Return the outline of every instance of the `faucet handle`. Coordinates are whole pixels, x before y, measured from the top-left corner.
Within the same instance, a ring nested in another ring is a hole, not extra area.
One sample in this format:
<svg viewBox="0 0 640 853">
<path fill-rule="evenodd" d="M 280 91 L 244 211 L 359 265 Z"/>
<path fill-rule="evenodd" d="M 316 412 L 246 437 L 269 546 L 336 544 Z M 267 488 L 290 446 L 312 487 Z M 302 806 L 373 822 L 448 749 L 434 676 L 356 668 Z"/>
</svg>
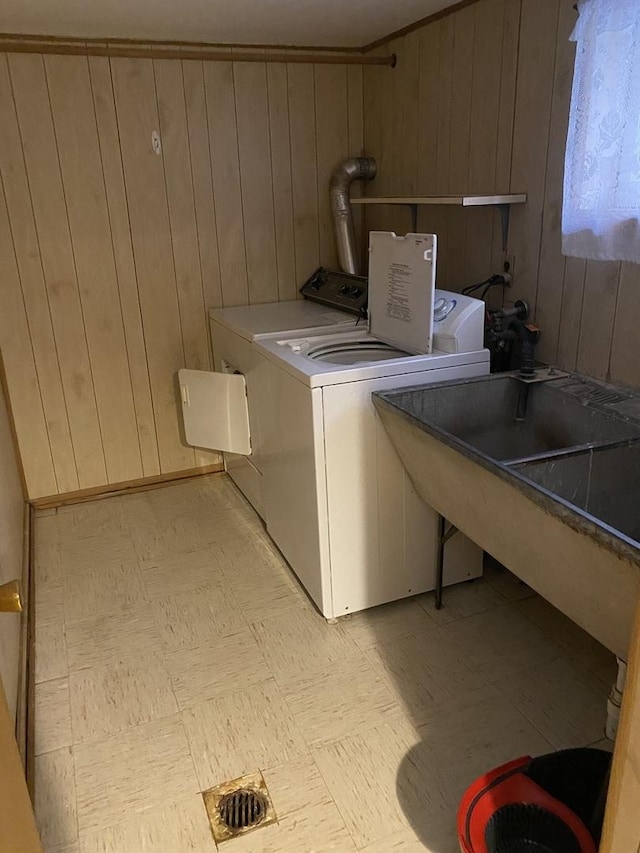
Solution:
<svg viewBox="0 0 640 853">
<path fill-rule="evenodd" d="M 530 312 L 529 306 L 527 302 L 523 300 L 518 300 L 514 303 L 515 315 L 519 320 L 524 320 L 528 319 Z"/>
</svg>

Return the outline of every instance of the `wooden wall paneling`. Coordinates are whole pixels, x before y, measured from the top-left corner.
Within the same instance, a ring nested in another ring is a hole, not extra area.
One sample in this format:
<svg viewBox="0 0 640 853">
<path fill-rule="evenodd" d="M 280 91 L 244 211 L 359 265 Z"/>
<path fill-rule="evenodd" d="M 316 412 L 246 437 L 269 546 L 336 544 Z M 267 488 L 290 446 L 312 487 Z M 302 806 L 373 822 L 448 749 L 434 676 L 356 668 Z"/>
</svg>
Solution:
<svg viewBox="0 0 640 853">
<path fill-rule="evenodd" d="M 212 368 L 208 313 L 203 286 L 196 215 L 194 181 L 189 141 L 183 71 L 183 63 L 169 60 L 154 60 L 154 69 L 167 200 L 179 311 L 179 317 L 184 354 L 184 365 L 190 369 L 207 370 Z M 196 465 L 208 465 L 219 461 L 219 454 L 202 449 L 195 449 Z"/>
<path fill-rule="evenodd" d="M 491 194 L 496 191 L 496 153 L 501 86 L 503 35 L 505 0 L 484 0 L 478 5 L 474 38 L 473 63 L 474 73 L 472 78 L 468 188 L 469 193 Z M 492 208 L 480 208 L 466 212 L 466 232 L 464 272 L 463 279 L 466 284 L 482 280 L 501 268 L 493 268 L 494 229 L 501 231 L 499 218 Z"/>
<path fill-rule="evenodd" d="M 435 194 L 437 190 L 437 150 L 440 124 L 439 107 L 440 36 L 440 20 L 418 31 L 419 35 L 419 108 L 417 132 L 418 136 L 417 193 L 426 195 Z M 444 287 L 444 263 L 446 256 L 445 209 L 439 206 L 421 206 L 418 210 L 418 233 L 436 233 L 437 239 L 436 287 Z"/>
<path fill-rule="evenodd" d="M 372 152 L 378 162 L 378 171 L 376 179 L 368 185 L 368 192 L 372 195 L 387 195 L 394 194 L 399 190 L 401 178 L 401 155 L 397 148 L 399 142 L 397 134 L 397 122 L 402 119 L 398 108 L 397 99 L 401 91 L 399 73 L 401 67 L 405 61 L 405 39 L 400 39 L 390 44 L 390 49 L 398 55 L 397 67 L 388 74 L 380 76 L 378 84 L 378 96 L 380 100 L 380 109 L 378 115 L 380 127 L 377 152 Z M 404 234 L 412 229 L 411 214 L 406 207 L 381 205 L 366 210 L 367 230 L 381 230 L 394 231 L 399 234 Z"/>
<path fill-rule="evenodd" d="M 319 248 L 320 264 L 331 269 L 338 269 L 336 241 L 330 207 L 329 188 L 330 178 L 336 167 L 349 156 L 348 119 L 348 99 L 346 66 L 314 66 L 314 81 L 316 112 L 316 144 Z"/>
<path fill-rule="evenodd" d="M 444 206 L 437 206 L 432 209 L 428 215 L 432 223 L 430 227 L 437 236 L 438 244 L 437 255 L 436 286 L 441 289 L 449 289 L 448 263 L 449 219 L 450 209 Z"/>
<path fill-rule="evenodd" d="M 474 5 L 466 8 L 454 17 L 453 88 L 452 93 L 450 127 L 450 139 L 449 188 L 451 192 L 462 193 L 467 191 L 470 167 L 472 95 L 474 75 L 474 53 L 476 18 L 476 10 L 482 7 Z"/>
<path fill-rule="evenodd" d="M 262 303 L 278 301 L 278 284 L 276 255 L 272 172 L 270 142 L 266 66 L 260 63 L 233 63 L 236 108 L 238 143 L 248 282 L 250 303 Z"/>
<path fill-rule="evenodd" d="M 509 239 L 511 252 L 516 258 L 516 275 L 509 295 L 512 300 L 527 299 L 534 313 L 538 276 L 542 217 L 547 159 L 547 150 L 558 24 L 559 0 L 523 0 L 522 9 L 513 147 L 511 185 L 528 194 L 527 204 L 512 208 Z"/>
<path fill-rule="evenodd" d="M 208 343 L 208 326 L 199 259 L 199 249 L 189 143 L 182 71 L 182 63 L 169 60 L 153 60 L 157 98 L 159 125 L 167 200 L 169 224 L 179 310 L 179 317 L 184 353 L 184 365 L 190 369 L 205 370 L 210 369 L 210 357 Z"/>
<path fill-rule="evenodd" d="M 152 133 L 160 129 L 156 103 L 153 61 L 140 59 L 112 59 L 113 80 L 133 243 L 155 416 L 161 472 L 191 468 L 194 464 L 194 451 L 183 444 L 179 425 L 176 372 L 184 363 L 184 353 L 180 321 L 162 155 L 155 154 L 152 145 Z"/>
<path fill-rule="evenodd" d="M 287 77 L 287 65 L 269 64 L 267 68 L 267 82 L 269 117 L 269 126 L 273 191 L 278 300 L 292 300 L 298 296 L 298 288 L 302 283 L 297 280 L 296 269 L 293 215 L 293 197 L 291 163 L 290 128 Z"/>
<path fill-rule="evenodd" d="M 431 191 L 438 196 L 450 192 L 450 168 L 451 162 L 453 77 L 454 43 L 454 16 L 450 16 L 439 21 L 436 25 L 439 31 L 438 54 L 439 58 L 437 90 L 437 137 L 435 169 Z M 450 289 L 450 251 L 449 246 L 450 228 L 450 210 L 447 208 L 437 209 L 435 217 L 438 239 L 437 286 L 442 289 Z"/>
<path fill-rule="evenodd" d="M 365 155 L 364 142 L 364 112 L 363 89 L 363 68 L 359 66 L 347 66 L 346 70 L 347 76 L 348 120 L 348 148 L 349 156 L 357 157 Z"/>
<path fill-rule="evenodd" d="M 419 31 L 414 31 L 403 38 L 402 63 L 391 73 L 395 83 L 395 101 L 397 118 L 394 122 L 394 145 L 397 161 L 397 180 L 396 191 L 402 195 L 413 195 L 417 192 L 419 172 L 420 80 L 420 53 L 421 43 Z"/>
<path fill-rule="evenodd" d="M 388 129 L 383 130 L 383 139 L 388 139 L 387 150 L 385 154 L 385 168 L 387 184 L 391 195 L 406 195 L 403 186 L 403 163 L 405 149 L 412 144 L 407 135 L 403 135 L 402 128 L 404 117 L 403 103 L 406 88 L 405 84 L 412 62 L 407 44 L 407 39 L 403 37 L 392 43 L 392 50 L 397 54 L 397 64 L 390 78 L 391 84 L 388 90 L 390 101 L 387 107 L 387 116 L 384 120 L 389 122 Z"/>
<path fill-rule="evenodd" d="M 585 285 L 578 348 L 577 367 L 578 371 L 597 378 L 604 379 L 608 378 L 608 374 L 621 266 L 619 262 L 607 262 L 587 261 Z"/>
<path fill-rule="evenodd" d="M 183 78 L 193 187 L 200 267 L 205 304 L 205 309 L 222 306 L 222 297 L 215 203 L 212 179 L 208 124 L 204 80 L 204 65 L 200 62 L 187 61 L 182 63 Z"/>
<path fill-rule="evenodd" d="M 501 67 L 500 100 L 496 144 L 495 191 L 502 193 L 512 192 L 511 174 L 515 105 L 520 40 L 521 0 L 506 0 L 503 12 L 503 41 L 501 53 Z"/>
<path fill-rule="evenodd" d="M 2 284 L 3 302 L 0 314 L 0 349 L 7 379 L 7 386 L 11 401 L 11 407 L 28 493 L 43 494 L 57 490 L 57 485 L 38 378 L 30 337 L 21 285 L 13 246 L 4 194 L 0 191 L 0 280 Z"/>
<path fill-rule="evenodd" d="M 211 162 L 216 211 L 216 219 L 223 305 L 227 306 L 248 304 L 249 299 L 240 177 L 232 62 L 209 62 L 204 65 Z"/>
<path fill-rule="evenodd" d="M 418 233 L 435 233 L 437 236 L 436 223 L 436 214 L 437 206 L 432 206 L 424 205 L 419 207 L 417 213 L 417 229 Z M 438 253 L 440 250 L 440 245 L 438 241 Z M 438 263 L 436 268 L 438 272 Z M 437 282 L 435 286 L 439 286 Z"/>
<path fill-rule="evenodd" d="M 426 195 L 435 193 L 437 189 L 437 149 L 440 126 L 439 113 L 439 82 L 438 78 L 440 62 L 440 21 L 419 31 L 419 93 L 417 134 L 418 138 L 417 192 Z"/>
<path fill-rule="evenodd" d="M 509 0 L 504 4 L 502 20 L 502 43 L 500 69 L 500 105 L 498 111 L 495 157 L 496 161 L 494 184 L 494 190 L 498 193 L 509 193 L 511 185 L 511 158 L 513 147 L 513 131 L 520 33 L 521 0 Z M 502 272 L 505 259 L 505 248 L 503 244 L 502 229 L 498 214 L 494 210 L 493 231 L 493 247 L 491 255 L 491 272 Z M 499 308 L 503 303 L 504 297 L 510 293 L 509 288 L 494 288 L 489 292 L 487 301 L 492 308 Z M 511 273 L 517 275 L 517 269 Z"/>
<path fill-rule="evenodd" d="M 640 264 L 623 263 L 621 267 L 609 370 L 611 380 L 640 388 L 640 337 L 637 330 L 640 313 Z"/>
<path fill-rule="evenodd" d="M 300 285 L 312 274 L 319 264 L 318 206 L 316 160 L 316 135 L 314 77 L 313 66 L 309 64 L 287 65 L 290 131 L 294 226 L 296 269 L 296 282 Z"/>
<path fill-rule="evenodd" d="M 363 185 L 361 191 L 362 195 L 374 195 L 380 192 L 380 181 L 382 138 L 382 114 L 383 100 L 381 96 L 382 77 L 379 73 L 382 69 L 375 66 L 371 66 L 363 68 L 363 120 L 364 148 L 367 155 L 375 157 L 377 165 L 377 174 L 374 180 Z M 368 235 L 369 231 L 378 227 L 378 221 L 376 217 L 376 211 L 367 207 L 363 208 L 362 215 L 363 243 L 368 245 Z M 363 256 L 367 250 L 367 245 L 363 245 Z"/>
<path fill-rule="evenodd" d="M 101 484 L 108 481 L 79 291 L 65 198 L 60 169 L 43 58 L 36 55 L 10 55 L 9 62 L 42 262 L 47 289 L 73 444 L 76 467 L 80 486 Z"/>
<path fill-rule="evenodd" d="M 471 83 L 471 104 L 468 193 L 491 194 L 496 192 L 496 159 L 502 75 L 503 32 L 506 0 L 484 0 L 477 7 L 473 52 L 473 75 Z"/>
<path fill-rule="evenodd" d="M 347 66 L 348 129 L 348 157 L 369 156 L 364 147 L 364 111 L 363 88 L 363 68 L 359 66 Z M 364 212 L 361 206 L 353 206 L 352 211 L 359 256 L 362 270 L 366 271 L 367 264 L 366 249 L 366 242 L 364 228 Z M 353 196 L 366 194 L 364 185 L 353 189 Z"/>
<path fill-rule="evenodd" d="M 557 364 L 565 370 L 575 370 L 577 365 L 578 347 L 583 306 L 586 271 L 587 264 L 585 260 L 574 258 L 566 258 L 560 315 L 560 325 L 557 354 Z"/>
<path fill-rule="evenodd" d="M 108 482 L 141 477 L 142 467 L 112 243 L 88 65 L 84 57 L 47 56 L 45 64 L 76 269 L 104 453 Z"/>
<path fill-rule="evenodd" d="M 127 356 L 133 396 L 143 475 L 148 476 L 158 475 L 160 468 L 156 432 L 147 359 L 142 322 L 123 171 L 109 59 L 92 57 L 89 62 L 94 107 L 109 216 L 111 236 L 121 305 Z"/>
<path fill-rule="evenodd" d="M 564 160 L 573 73 L 575 46 L 568 39 L 575 25 L 576 13 L 570 1 L 561 3 L 557 37 L 556 56 L 549 135 L 541 240 L 541 247 L 535 318 L 541 330 L 541 336 L 538 350 L 540 358 L 550 363 L 557 362 L 558 342 L 565 262 L 565 258 L 562 254 L 561 235 Z"/>
<path fill-rule="evenodd" d="M 375 179 L 369 186 L 369 192 L 373 195 L 385 195 L 394 193 L 394 170 L 397 154 L 395 150 L 394 121 L 395 76 L 403 60 L 402 51 L 399 45 L 394 43 L 392 50 L 398 54 L 398 66 L 388 74 L 381 74 L 376 81 L 377 96 L 380 106 L 378 113 L 378 147 L 376 155 L 378 163 L 378 171 Z M 390 212 L 386 209 L 381 211 L 383 215 Z"/>
<path fill-rule="evenodd" d="M 380 152 L 382 145 L 382 100 L 380 92 L 382 85 L 382 68 L 375 66 L 370 66 L 362 69 L 363 83 L 363 140 L 364 150 L 368 155 L 376 158 L 378 170 L 380 170 Z M 362 195 L 377 194 L 380 179 L 378 174 L 373 182 L 369 182 L 362 187 Z"/>
<path fill-rule="evenodd" d="M 40 254 L 20 136 L 15 112 L 6 56 L 0 63 L 0 165 L 11 233 L 21 284 L 29 336 L 40 386 L 48 437 L 58 488 L 65 489 L 79 488 L 69 425 Z M 35 436 L 32 441 L 28 428 L 20 434 L 22 452 L 38 455 Z M 43 469 L 44 481 L 28 479 L 29 496 L 40 494 L 50 480 Z M 13 377 L 9 374 L 8 381 L 13 393 Z"/>
<path fill-rule="evenodd" d="M 513 139 L 515 102 L 519 48 L 521 0 L 509 0 L 504 4 L 503 19 L 501 60 L 500 103 L 497 123 L 495 181 L 495 191 L 499 193 L 507 193 L 511 191 L 511 166 Z M 503 245 L 502 230 L 494 218 L 493 239 L 492 270 L 501 271 L 505 253 Z M 491 307 L 499 307 L 500 300 L 495 290 L 491 295 Z"/>
<path fill-rule="evenodd" d="M 477 5 L 472 5 L 453 17 L 454 30 L 453 83 L 450 128 L 451 150 L 449 168 L 449 190 L 455 193 L 465 193 L 469 182 L 471 131 L 472 85 L 474 70 L 474 47 Z M 469 220 L 468 212 L 460 207 L 452 207 L 448 212 L 447 257 L 447 273 L 449 289 L 460 290 L 467 282 L 465 278 L 466 261 L 465 257 L 466 237 Z"/>
<path fill-rule="evenodd" d="M 501 265 L 493 265 L 494 243 L 494 228 L 500 230 L 501 226 L 500 219 L 496 210 L 490 207 L 474 207 L 463 210 L 465 222 L 465 240 L 463 272 L 459 284 L 463 286 L 485 280 L 492 274 L 501 271 Z"/>
<path fill-rule="evenodd" d="M 438 97 L 438 130 L 436 172 L 433 192 L 438 195 L 447 193 L 451 190 L 450 183 L 451 145 L 452 138 L 451 133 L 453 86 L 454 32 L 454 15 L 440 20 L 439 27 L 440 34 L 439 47 Z"/>
<path fill-rule="evenodd" d="M 445 265 L 444 272 L 447 284 L 447 289 L 458 292 L 470 283 L 466 277 L 466 269 L 471 266 L 465 253 L 467 240 L 467 230 L 469 226 L 469 212 L 461 207 L 448 207 L 445 214 L 446 226 L 446 237 L 441 254 L 444 258 Z"/>
</svg>

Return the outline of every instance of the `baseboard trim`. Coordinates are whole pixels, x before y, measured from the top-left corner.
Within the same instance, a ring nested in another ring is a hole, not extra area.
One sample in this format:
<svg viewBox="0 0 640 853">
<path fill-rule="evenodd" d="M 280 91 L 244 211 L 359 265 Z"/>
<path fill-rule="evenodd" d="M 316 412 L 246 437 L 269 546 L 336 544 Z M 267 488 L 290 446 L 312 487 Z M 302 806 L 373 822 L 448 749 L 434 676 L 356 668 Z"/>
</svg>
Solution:
<svg viewBox="0 0 640 853">
<path fill-rule="evenodd" d="M 30 502 L 31 506 L 38 510 L 55 508 L 94 500 L 102 498 L 159 488 L 182 481 L 209 474 L 220 473 L 224 471 L 224 466 L 222 462 L 205 466 L 144 478 L 112 484 L 107 484 L 82 490 L 32 499 Z"/>
</svg>

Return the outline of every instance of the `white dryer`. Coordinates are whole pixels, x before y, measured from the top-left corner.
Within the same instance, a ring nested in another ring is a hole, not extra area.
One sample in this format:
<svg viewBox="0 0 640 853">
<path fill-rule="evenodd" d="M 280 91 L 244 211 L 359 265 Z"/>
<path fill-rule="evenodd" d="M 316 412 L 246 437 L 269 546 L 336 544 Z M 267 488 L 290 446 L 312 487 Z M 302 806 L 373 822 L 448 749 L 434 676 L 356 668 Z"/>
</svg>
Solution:
<svg viewBox="0 0 640 853">
<path fill-rule="evenodd" d="M 370 395 L 376 391 L 488 374 L 490 354 L 483 347 L 484 303 L 462 295 L 432 290 L 435 274 L 435 238 L 431 235 L 408 235 L 404 238 L 376 232 L 370 234 L 369 301 L 372 317 L 370 330 L 352 330 L 330 335 L 278 336 L 256 340 L 253 347 L 264 357 L 262 383 L 268 390 L 261 413 L 264 506 L 267 529 L 323 615 L 332 618 L 435 588 L 439 516 L 418 497 L 375 412 Z M 482 574 L 482 551 L 459 533 L 445 545 L 444 582 L 450 585 Z"/>
</svg>

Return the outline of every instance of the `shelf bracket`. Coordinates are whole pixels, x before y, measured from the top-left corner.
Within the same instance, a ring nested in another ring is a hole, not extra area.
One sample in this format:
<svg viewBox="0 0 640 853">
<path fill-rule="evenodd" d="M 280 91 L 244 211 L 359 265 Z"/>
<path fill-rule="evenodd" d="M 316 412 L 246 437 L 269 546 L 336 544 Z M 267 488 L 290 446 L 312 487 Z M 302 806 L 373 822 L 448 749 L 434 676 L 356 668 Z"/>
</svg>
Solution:
<svg viewBox="0 0 640 853">
<path fill-rule="evenodd" d="M 510 218 L 510 204 L 506 203 L 497 205 L 501 215 L 502 237 L 502 251 L 506 253 L 508 246 L 509 222 Z"/>
</svg>

